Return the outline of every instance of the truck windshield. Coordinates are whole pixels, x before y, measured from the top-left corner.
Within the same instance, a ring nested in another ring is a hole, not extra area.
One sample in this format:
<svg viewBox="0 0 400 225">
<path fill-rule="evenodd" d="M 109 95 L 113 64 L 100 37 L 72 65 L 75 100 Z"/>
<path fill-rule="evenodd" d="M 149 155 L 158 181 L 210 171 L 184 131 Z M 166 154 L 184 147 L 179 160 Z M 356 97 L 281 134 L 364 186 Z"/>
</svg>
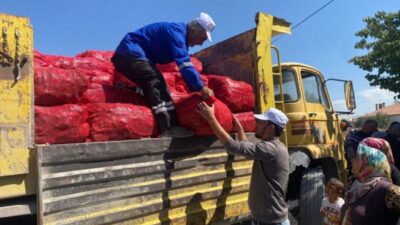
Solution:
<svg viewBox="0 0 400 225">
<path fill-rule="evenodd" d="M 298 100 L 299 98 L 298 90 L 298 86 L 296 81 L 294 72 L 290 70 L 284 70 L 282 73 L 282 81 L 283 85 L 282 85 L 284 100 L 284 102 L 293 102 Z M 274 76 L 274 85 L 275 101 L 281 101 L 281 94 L 279 86 L 279 76 Z"/>
</svg>

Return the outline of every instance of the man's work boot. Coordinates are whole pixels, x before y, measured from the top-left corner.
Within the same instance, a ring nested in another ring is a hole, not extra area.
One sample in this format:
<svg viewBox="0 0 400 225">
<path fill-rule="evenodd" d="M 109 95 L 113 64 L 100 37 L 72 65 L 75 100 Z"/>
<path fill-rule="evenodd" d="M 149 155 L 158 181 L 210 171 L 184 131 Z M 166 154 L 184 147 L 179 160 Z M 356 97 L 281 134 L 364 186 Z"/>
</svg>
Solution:
<svg viewBox="0 0 400 225">
<path fill-rule="evenodd" d="M 194 131 L 193 131 L 189 129 L 178 126 L 175 126 L 171 128 L 170 129 L 165 131 L 160 134 L 160 137 L 164 137 L 179 138 L 189 137 L 194 135 Z"/>
</svg>

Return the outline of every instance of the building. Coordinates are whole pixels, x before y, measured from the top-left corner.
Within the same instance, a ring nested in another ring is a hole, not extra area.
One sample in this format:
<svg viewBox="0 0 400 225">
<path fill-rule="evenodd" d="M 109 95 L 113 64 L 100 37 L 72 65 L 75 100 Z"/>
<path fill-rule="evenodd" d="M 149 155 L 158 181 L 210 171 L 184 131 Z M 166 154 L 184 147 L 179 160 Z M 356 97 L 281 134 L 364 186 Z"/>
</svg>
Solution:
<svg viewBox="0 0 400 225">
<path fill-rule="evenodd" d="M 375 107 L 376 107 L 376 111 L 368 113 L 362 116 L 363 117 L 372 117 L 376 115 L 378 113 L 386 114 L 386 115 L 390 116 L 391 121 L 390 122 L 390 123 L 394 121 L 400 121 L 400 102 L 397 102 L 397 100 L 394 104 L 387 106 L 385 106 L 385 103 L 376 104 Z"/>
</svg>

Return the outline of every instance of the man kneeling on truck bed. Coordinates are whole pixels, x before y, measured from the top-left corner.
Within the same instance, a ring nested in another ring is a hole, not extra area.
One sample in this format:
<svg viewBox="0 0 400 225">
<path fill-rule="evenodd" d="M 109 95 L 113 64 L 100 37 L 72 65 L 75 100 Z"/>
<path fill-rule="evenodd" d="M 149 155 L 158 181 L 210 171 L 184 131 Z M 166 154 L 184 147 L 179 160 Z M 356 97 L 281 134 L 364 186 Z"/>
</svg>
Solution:
<svg viewBox="0 0 400 225">
<path fill-rule="evenodd" d="M 231 137 L 221 126 L 214 115 L 214 106 L 210 107 L 204 101 L 198 105 L 197 111 L 200 115 L 207 120 L 219 140 L 229 152 L 242 155 L 254 159 L 249 194 L 248 202 L 252 217 L 252 225 L 266 225 L 270 224 L 279 225 L 290 225 L 288 218 L 288 210 L 285 198 L 289 177 L 289 156 L 287 147 L 278 139 L 288 121 L 287 116 L 283 113 L 275 108 L 271 108 L 263 114 L 254 115 L 256 119 L 256 137 L 263 140 L 257 144 L 247 141 L 243 128 L 238 120 L 234 117 L 234 122 L 235 128 L 238 134 L 239 141 L 235 141 Z"/>
<path fill-rule="evenodd" d="M 192 136 L 194 133 L 190 130 L 181 127 L 177 125 L 177 115 L 166 83 L 161 73 L 155 66 L 155 64 L 165 64 L 175 61 L 183 78 L 191 91 L 200 91 L 204 100 L 213 95 L 213 91 L 204 85 L 200 78 L 200 74 L 196 70 L 191 62 L 188 52 L 188 46 L 202 45 L 207 38 L 211 41 L 211 37 L 210 32 L 214 29 L 215 24 L 212 18 L 206 13 L 201 13 L 199 17 L 187 24 L 183 23 L 161 22 L 148 25 L 133 32 L 127 33 L 118 46 L 112 59 L 115 68 L 130 80 L 138 85 L 142 90 L 156 117 L 161 134 L 160 137 L 181 137 Z"/>
</svg>

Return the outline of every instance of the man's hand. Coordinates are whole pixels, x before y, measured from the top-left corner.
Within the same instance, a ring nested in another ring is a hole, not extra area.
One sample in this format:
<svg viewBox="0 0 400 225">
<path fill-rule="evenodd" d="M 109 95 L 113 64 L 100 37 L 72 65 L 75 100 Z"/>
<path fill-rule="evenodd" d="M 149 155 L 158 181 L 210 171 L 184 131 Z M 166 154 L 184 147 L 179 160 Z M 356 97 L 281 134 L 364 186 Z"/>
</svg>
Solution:
<svg viewBox="0 0 400 225">
<path fill-rule="evenodd" d="M 247 141 L 247 137 L 246 136 L 243 128 L 241 124 L 237 118 L 233 114 L 233 122 L 234 128 L 238 135 L 239 140 L 242 141 Z"/>
<path fill-rule="evenodd" d="M 213 90 L 207 87 L 203 87 L 200 91 L 203 99 L 207 99 L 212 96 L 214 95 Z"/>
<path fill-rule="evenodd" d="M 197 107 L 196 111 L 205 119 L 210 123 L 211 122 L 214 120 L 216 120 L 214 113 L 214 105 L 210 106 L 212 107 L 208 106 L 204 101 L 197 105 Z"/>
<path fill-rule="evenodd" d="M 231 137 L 224 129 L 220 124 L 216 118 L 214 114 L 214 105 L 210 106 L 208 106 L 206 102 L 203 101 L 197 105 L 197 109 L 196 110 L 209 124 L 214 133 L 222 144 L 225 144 Z"/>
</svg>

